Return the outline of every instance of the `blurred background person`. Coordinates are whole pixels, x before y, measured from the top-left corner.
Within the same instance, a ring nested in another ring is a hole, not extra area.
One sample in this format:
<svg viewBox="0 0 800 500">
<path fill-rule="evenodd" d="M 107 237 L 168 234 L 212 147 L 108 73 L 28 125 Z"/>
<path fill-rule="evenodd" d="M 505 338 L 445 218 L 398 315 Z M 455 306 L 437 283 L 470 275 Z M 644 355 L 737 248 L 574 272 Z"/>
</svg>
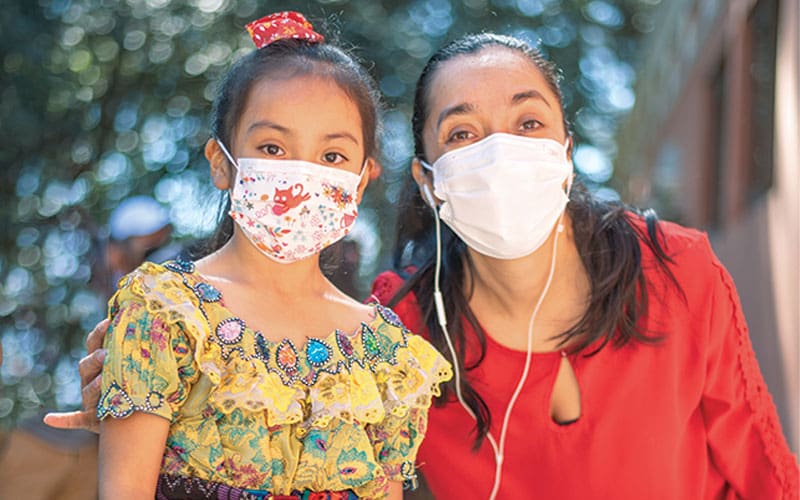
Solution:
<svg viewBox="0 0 800 500">
<path fill-rule="evenodd" d="M 107 296 L 115 290 L 119 279 L 145 261 L 160 263 L 176 256 L 182 251 L 179 244 L 171 241 L 173 228 L 170 222 L 168 210 L 150 196 L 140 195 L 125 199 L 112 211 L 108 225 L 108 238 L 106 243 L 104 263 L 107 270 L 98 277 L 106 279 L 102 284 Z"/>
<path fill-rule="evenodd" d="M 97 435 L 88 431 L 56 429 L 46 426 L 39 415 L 21 420 L 20 424 L 0 441 L 0 500 L 14 500 L 24 498 L 34 500 L 83 500 L 97 498 Z M 124 199 L 111 213 L 104 232 L 108 234 L 100 236 L 103 257 L 93 271 L 91 283 L 107 300 L 119 279 L 145 261 L 161 262 L 177 256 L 181 250 L 180 245 L 171 241 L 172 231 L 168 210 L 150 196 L 140 195 Z"/>
</svg>

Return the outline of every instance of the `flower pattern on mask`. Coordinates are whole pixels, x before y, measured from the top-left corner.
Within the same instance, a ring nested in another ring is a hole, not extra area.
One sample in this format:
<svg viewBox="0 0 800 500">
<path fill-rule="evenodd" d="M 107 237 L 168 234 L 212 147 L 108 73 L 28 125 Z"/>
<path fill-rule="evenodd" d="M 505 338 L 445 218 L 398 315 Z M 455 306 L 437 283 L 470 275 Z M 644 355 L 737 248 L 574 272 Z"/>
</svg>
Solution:
<svg viewBox="0 0 800 500">
<path fill-rule="evenodd" d="M 239 172 L 231 196 L 231 216 L 247 237 L 262 253 L 279 262 L 292 262 L 306 258 L 322 250 L 345 236 L 350 230 L 358 214 L 356 197 L 360 176 L 350 172 L 303 161 L 285 160 L 269 160 L 245 158 L 239 160 Z"/>
</svg>

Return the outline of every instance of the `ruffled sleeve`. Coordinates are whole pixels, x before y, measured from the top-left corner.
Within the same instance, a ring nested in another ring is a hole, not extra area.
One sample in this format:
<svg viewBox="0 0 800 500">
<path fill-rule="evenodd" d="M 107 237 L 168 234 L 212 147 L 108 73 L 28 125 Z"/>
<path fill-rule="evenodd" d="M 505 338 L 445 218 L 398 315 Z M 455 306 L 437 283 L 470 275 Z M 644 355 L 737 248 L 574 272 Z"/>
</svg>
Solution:
<svg viewBox="0 0 800 500">
<path fill-rule="evenodd" d="M 147 263 L 123 279 L 120 288 L 108 303 L 111 322 L 103 345 L 107 352 L 102 374 L 102 388 L 97 410 L 97 418 L 125 418 L 135 411 L 156 414 L 173 422 L 193 383 L 197 380 L 199 372 L 193 357 L 193 341 L 186 331 L 190 320 L 184 317 L 182 310 L 192 310 L 192 297 L 181 291 L 180 278 L 157 265 Z"/>
<path fill-rule="evenodd" d="M 713 299 L 708 350 L 706 361 L 706 381 L 701 405 L 706 425 L 711 458 L 740 498 L 767 498 L 782 499 L 797 498 L 799 469 L 796 458 L 791 453 L 783 436 L 775 407 L 762 376 L 753 350 L 735 287 L 729 274 L 713 254 L 706 243 L 711 259 L 716 286 L 711 289 Z"/>
<path fill-rule="evenodd" d="M 417 452 L 426 432 L 428 410 L 432 402 L 432 398 L 440 395 L 440 384 L 452 378 L 452 366 L 422 337 L 409 333 L 401 325 L 406 345 L 396 350 L 396 363 L 381 363 L 375 367 L 376 379 L 384 400 L 385 416 L 380 422 L 368 425 L 366 429 L 374 450 L 375 456 L 389 480 L 406 482 L 415 487 L 416 482 L 415 464 Z M 389 324 L 402 325 L 399 318 L 391 310 L 378 306 L 381 315 L 387 318 Z"/>
</svg>

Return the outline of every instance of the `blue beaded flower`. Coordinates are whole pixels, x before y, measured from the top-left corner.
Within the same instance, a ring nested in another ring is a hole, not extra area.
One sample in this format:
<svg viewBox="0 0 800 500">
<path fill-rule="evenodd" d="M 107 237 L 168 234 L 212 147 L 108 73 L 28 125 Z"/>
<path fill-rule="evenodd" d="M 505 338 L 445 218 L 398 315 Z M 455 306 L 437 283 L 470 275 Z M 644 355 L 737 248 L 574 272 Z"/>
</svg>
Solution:
<svg viewBox="0 0 800 500">
<path fill-rule="evenodd" d="M 199 282 L 194 288 L 195 293 L 197 294 L 200 299 L 206 302 L 216 302 L 220 300 L 222 296 L 221 292 L 211 285 L 204 282 Z"/>
<path fill-rule="evenodd" d="M 195 268 L 194 262 L 178 259 L 167 262 L 164 266 L 169 269 L 175 271 L 182 273 L 193 273 Z"/>
<path fill-rule="evenodd" d="M 306 347 L 306 357 L 311 365 L 317 367 L 321 366 L 327 362 L 331 357 L 332 351 L 331 347 L 325 342 L 321 340 L 312 338 L 308 340 Z"/>
</svg>

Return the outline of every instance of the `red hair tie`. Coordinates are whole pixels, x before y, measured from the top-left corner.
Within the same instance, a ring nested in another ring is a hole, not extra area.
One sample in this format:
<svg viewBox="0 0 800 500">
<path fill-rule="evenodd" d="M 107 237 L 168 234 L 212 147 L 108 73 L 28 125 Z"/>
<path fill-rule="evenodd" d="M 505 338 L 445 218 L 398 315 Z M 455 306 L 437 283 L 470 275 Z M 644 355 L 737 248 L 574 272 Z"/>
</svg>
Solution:
<svg viewBox="0 0 800 500">
<path fill-rule="evenodd" d="M 261 48 L 270 44 L 278 40 L 290 38 L 304 40 L 314 43 L 320 43 L 324 42 L 324 37 L 313 30 L 313 26 L 306 19 L 301 13 L 293 11 L 285 11 L 272 14 L 246 24 L 246 28 L 257 48 Z"/>
</svg>

